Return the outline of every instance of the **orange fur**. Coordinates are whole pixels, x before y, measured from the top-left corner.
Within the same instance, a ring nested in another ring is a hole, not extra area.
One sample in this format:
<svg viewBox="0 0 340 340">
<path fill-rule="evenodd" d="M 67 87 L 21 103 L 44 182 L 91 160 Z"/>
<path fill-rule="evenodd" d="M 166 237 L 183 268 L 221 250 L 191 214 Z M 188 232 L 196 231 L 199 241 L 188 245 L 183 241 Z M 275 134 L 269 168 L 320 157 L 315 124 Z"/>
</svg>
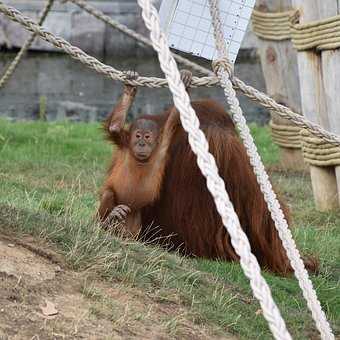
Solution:
<svg viewBox="0 0 340 340">
<path fill-rule="evenodd" d="M 179 126 L 173 136 L 169 149 L 168 164 L 165 171 L 161 192 L 158 200 L 142 209 L 143 234 L 142 239 L 150 241 L 163 239 L 167 246 L 173 249 L 178 249 L 186 254 L 215 259 L 232 260 L 239 260 L 231 244 L 229 236 L 216 209 L 213 199 L 207 188 L 206 182 L 197 165 L 196 158 L 188 144 L 187 133 Z M 292 269 L 265 202 L 244 147 L 238 136 L 233 123 L 231 119 L 221 106 L 210 100 L 191 102 L 200 120 L 200 125 L 208 140 L 210 152 L 214 155 L 221 176 L 224 180 L 226 188 L 242 227 L 249 239 L 251 247 L 261 266 L 270 270 L 284 275 L 290 273 Z M 314 261 L 307 260 L 306 264 L 309 269 L 316 270 L 317 265 Z M 285 216 L 289 219 L 288 209 L 283 205 Z"/>
<path fill-rule="evenodd" d="M 117 204 L 127 204 L 131 209 L 136 210 L 154 201 L 158 198 L 165 165 L 165 160 L 158 160 L 159 154 L 157 150 L 151 158 L 146 164 L 137 162 L 126 149 L 120 149 L 115 154 L 114 165 L 104 185 L 105 189 L 110 189 L 115 192 Z"/>
<path fill-rule="evenodd" d="M 159 115 L 140 117 L 156 122 L 161 133 L 159 145 L 147 163 L 137 163 L 129 150 L 129 139 L 130 131 L 123 130 L 112 134 L 108 128 L 108 122 L 112 121 L 112 113 L 105 126 L 108 137 L 119 147 L 115 155 L 102 191 L 101 204 L 98 213 L 103 221 L 117 204 L 128 204 L 132 210 L 127 220 L 127 229 L 135 235 L 142 223 L 142 232 L 140 236 L 141 240 L 158 241 L 163 240 L 170 249 L 180 249 L 184 254 L 230 261 L 238 261 L 238 257 L 232 245 L 228 234 L 216 209 L 215 204 L 207 188 L 206 182 L 197 165 L 196 158 L 189 145 L 187 135 L 180 125 L 177 111 L 173 108 Z M 218 168 L 243 229 L 248 237 L 253 252 L 262 267 L 283 275 L 288 274 L 292 269 L 273 222 L 251 166 L 245 149 L 237 134 L 234 124 L 229 116 L 220 105 L 210 100 L 191 102 L 200 120 L 200 126 L 204 132 L 209 143 L 209 149 L 215 158 Z M 317 271 L 318 264 L 313 258 L 305 259 L 306 268 Z M 286 217 L 289 221 L 288 209 L 282 205 Z M 121 104 L 119 113 L 123 112 Z"/>
<path fill-rule="evenodd" d="M 132 210 L 125 221 L 126 229 L 133 234 L 137 234 L 141 226 L 140 209 L 158 199 L 161 187 L 168 155 L 168 150 L 172 135 L 175 129 L 179 124 L 177 111 L 173 111 L 173 114 L 169 114 L 166 120 L 164 117 L 143 116 L 138 119 L 150 120 L 155 122 L 160 134 L 158 144 L 148 160 L 145 162 L 139 162 L 134 157 L 129 142 L 130 137 L 134 124 L 132 124 L 129 131 L 123 129 L 120 131 L 110 131 L 109 126 L 115 117 L 116 110 L 114 110 L 103 125 L 109 139 L 114 142 L 118 149 L 114 154 L 112 162 L 107 178 L 101 191 L 101 200 L 98 215 L 101 221 L 105 221 L 113 209 L 118 205 L 126 205 Z M 124 116 L 124 109 L 120 103 L 117 107 L 119 115 Z"/>
</svg>

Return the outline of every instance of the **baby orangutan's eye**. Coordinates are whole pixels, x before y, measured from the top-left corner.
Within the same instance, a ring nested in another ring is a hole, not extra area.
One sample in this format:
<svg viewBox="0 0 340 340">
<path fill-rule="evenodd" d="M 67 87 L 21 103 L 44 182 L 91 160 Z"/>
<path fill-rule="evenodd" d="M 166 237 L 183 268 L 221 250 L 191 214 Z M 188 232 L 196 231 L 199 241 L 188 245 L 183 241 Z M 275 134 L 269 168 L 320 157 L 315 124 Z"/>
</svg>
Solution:
<svg viewBox="0 0 340 340">
<path fill-rule="evenodd" d="M 135 135 L 137 139 L 140 139 L 141 138 L 141 134 L 140 133 L 136 133 L 136 135 Z"/>
<path fill-rule="evenodd" d="M 147 134 L 144 136 L 145 140 L 150 140 L 151 136 L 150 134 Z"/>
</svg>

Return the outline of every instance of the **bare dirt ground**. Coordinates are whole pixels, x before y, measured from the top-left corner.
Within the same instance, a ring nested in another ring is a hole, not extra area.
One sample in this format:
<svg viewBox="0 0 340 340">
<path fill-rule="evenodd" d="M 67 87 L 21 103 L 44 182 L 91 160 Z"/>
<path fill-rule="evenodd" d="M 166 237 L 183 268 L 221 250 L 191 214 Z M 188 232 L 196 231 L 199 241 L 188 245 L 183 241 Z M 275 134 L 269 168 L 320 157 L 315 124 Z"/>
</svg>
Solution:
<svg viewBox="0 0 340 340">
<path fill-rule="evenodd" d="M 126 287 L 121 283 L 111 283 L 90 279 L 89 273 L 81 273 L 68 270 L 64 260 L 43 243 L 27 238 L 19 240 L 14 237 L 0 236 L 0 340 L 16 339 L 158 339 L 234 339 L 223 335 L 213 328 L 195 324 L 187 317 L 188 312 L 184 306 L 171 302 L 160 302 L 148 296 L 143 292 L 133 288 Z"/>
</svg>

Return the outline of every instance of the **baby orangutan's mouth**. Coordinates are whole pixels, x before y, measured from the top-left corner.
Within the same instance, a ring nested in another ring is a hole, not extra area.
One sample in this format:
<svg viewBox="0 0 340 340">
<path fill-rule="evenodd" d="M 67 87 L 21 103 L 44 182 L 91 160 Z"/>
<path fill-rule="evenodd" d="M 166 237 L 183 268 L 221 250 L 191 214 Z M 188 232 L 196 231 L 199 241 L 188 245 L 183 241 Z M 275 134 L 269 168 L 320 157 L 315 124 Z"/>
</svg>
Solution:
<svg viewBox="0 0 340 340">
<path fill-rule="evenodd" d="M 139 161 L 144 163 L 145 161 L 146 163 L 149 158 L 149 154 L 145 153 L 139 153 L 137 154 L 136 155 L 136 156 L 138 160 Z"/>
</svg>

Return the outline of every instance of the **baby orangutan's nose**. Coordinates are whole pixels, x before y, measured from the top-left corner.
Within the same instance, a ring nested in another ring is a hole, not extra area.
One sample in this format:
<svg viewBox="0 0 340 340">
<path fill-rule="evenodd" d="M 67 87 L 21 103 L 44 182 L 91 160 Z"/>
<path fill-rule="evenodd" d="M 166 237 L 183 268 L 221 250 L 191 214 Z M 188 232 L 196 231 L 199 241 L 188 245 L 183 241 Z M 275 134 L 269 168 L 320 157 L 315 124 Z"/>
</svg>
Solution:
<svg viewBox="0 0 340 340">
<path fill-rule="evenodd" d="M 145 141 L 141 140 L 142 141 L 139 141 L 138 145 L 141 147 L 145 147 L 146 145 Z"/>
</svg>

